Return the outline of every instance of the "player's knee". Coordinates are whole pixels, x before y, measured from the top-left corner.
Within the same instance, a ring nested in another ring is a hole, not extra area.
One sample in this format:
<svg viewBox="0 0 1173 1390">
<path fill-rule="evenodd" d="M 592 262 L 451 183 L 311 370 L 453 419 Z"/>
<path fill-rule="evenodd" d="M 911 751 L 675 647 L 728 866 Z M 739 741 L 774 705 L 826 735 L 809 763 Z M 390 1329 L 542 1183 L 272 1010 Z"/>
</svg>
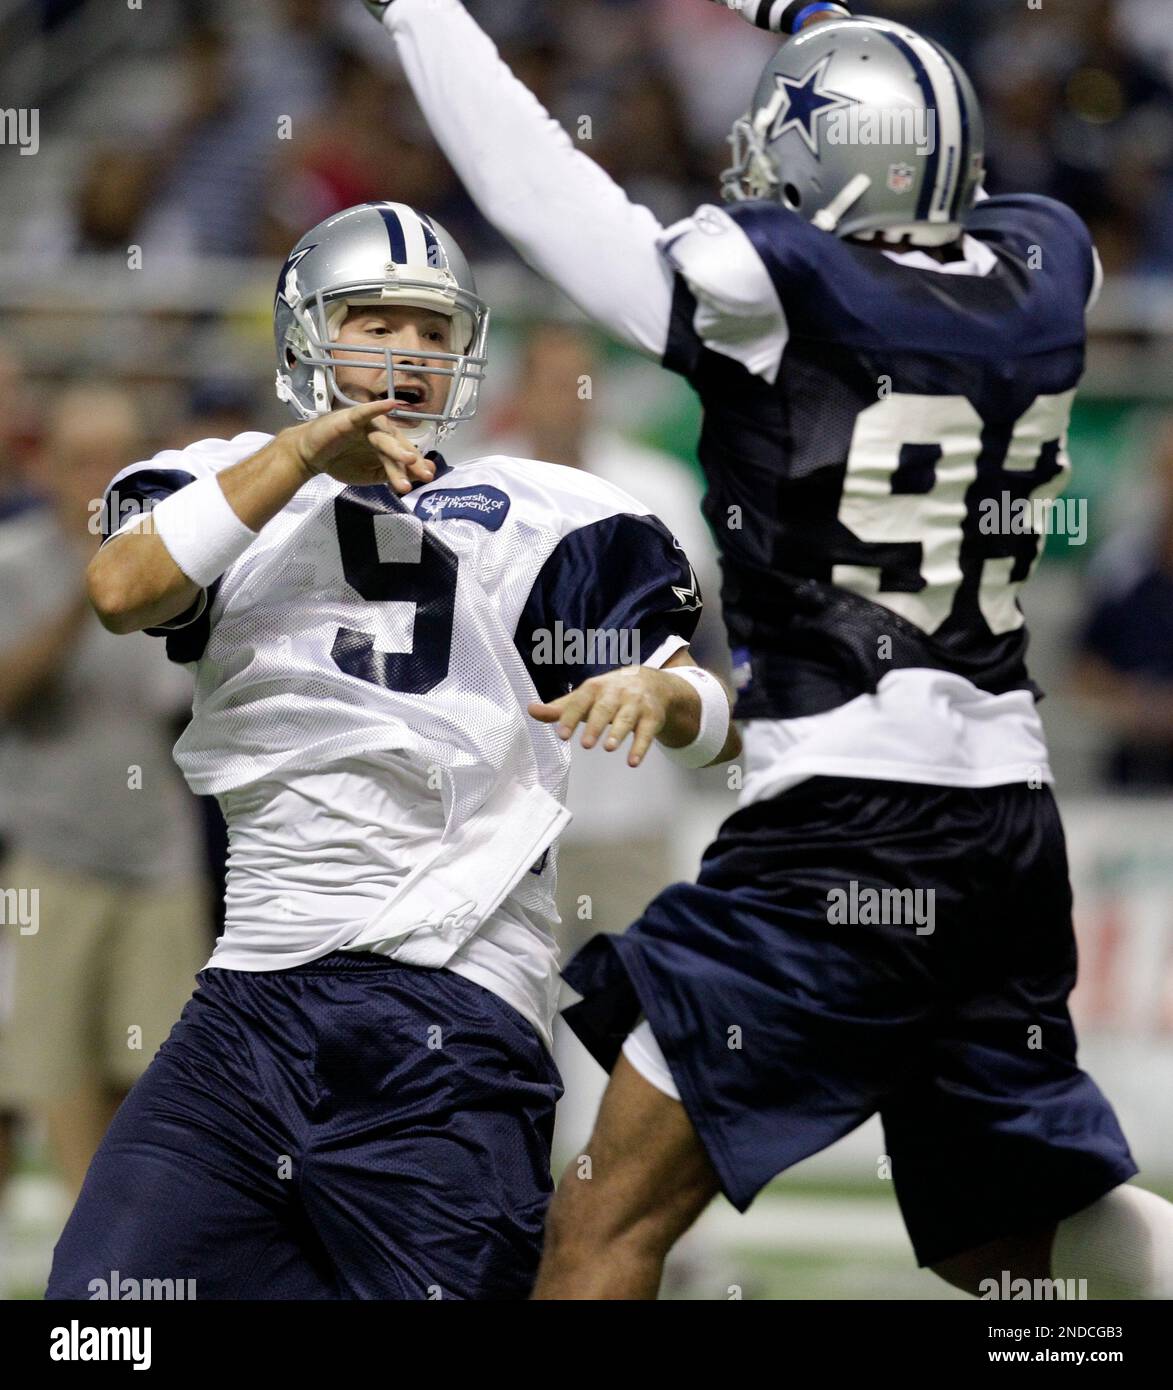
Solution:
<svg viewBox="0 0 1173 1390">
<path fill-rule="evenodd" d="M 715 1193 L 707 1177 L 680 1175 L 677 1180 L 651 1190 L 633 1175 L 630 1182 L 622 1171 L 612 1171 L 596 1176 L 586 1176 L 574 1167 L 567 1172 L 552 1203 L 547 1221 L 546 1240 L 548 1250 L 566 1252 L 575 1248 L 612 1248 L 620 1244 L 638 1253 L 662 1257 L 704 1209 Z"/>
<path fill-rule="evenodd" d="M 976 1297 L 981 1296 L 985 1282 L 992 1279 L 1000 1284 L 1003 1274 L 1010 1278 L 1047 1279 L 1050 1273 L 1050 1249 L 1055 1229 L 1051 1227 L 1037 1231 L 1003 1238 L 947 1258 L 930 1266 L 932 1272 L 953 1286 Z"/>
</svg>

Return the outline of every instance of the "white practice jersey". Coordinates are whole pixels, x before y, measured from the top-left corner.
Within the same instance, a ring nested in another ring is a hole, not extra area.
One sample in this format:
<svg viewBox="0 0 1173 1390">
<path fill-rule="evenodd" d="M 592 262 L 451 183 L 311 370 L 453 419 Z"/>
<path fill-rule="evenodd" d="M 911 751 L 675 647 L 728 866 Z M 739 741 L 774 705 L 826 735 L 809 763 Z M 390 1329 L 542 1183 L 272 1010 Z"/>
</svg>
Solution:
<svg viewBox="0 0 1173 1390">
<path fill-rule="evenodd" d="M 1047 198 L 1003 197 L 983 201 L 966 216 L 960 258 L 942 263 L 923 252 L 877 252 L 819 230 L 779 203 L 707 206 L 671 228 L 629 198 L 514 77 L 459 0 L 397 0 L 383 19 L 430 128 L 478 207 L 524 258 L 613 336 L 685 377 L 701 399 L 706 418 L 697 453 L 708 483 L 705 511 L 723 554 L 722 604 L 737 675 L 747 763 L 742 803 L 773 795 L 818 774 L 973 787 L 1050 779 L 1045 741 L 1024 659 L 1026 636 L 1018 595 L 1042 551 L 1042 519 L 1071 474 L 1065 448 L 1070 407 L 1082 369 L 1085 309 L 1101 278 L 1088 231 L 1071 211 Z"/>
<path fill-rule="evenodd" d="M 569 817 L 563 806 L 571 751 L 554 732 L 525 713 L 534 698 L 553 699 L 594 674 L 628 663 L 659 665 L 688 643 L 701 601 L 687 557 L 661 522 L 618 488 L 577 471 L 528 460 L 489 457 L 450 467 L 436 454 L 437 476 L 401 500 L 384 485 L 349 487 L 323 474 L 309 482 L 190 610 L 159 630 L 173 659 L 195 668 L 194 714 L 174 753 L 193 792 L 217 795 L 230 829 L 226 927 L 209 964 L 248 971 L 294 967 L 339 948 L 375 951 L 412 964 L 453 969 L 497 992 L 532 1021 L 547 1039 L 557 994 L 554 901 L 555 839 Z M 104 514 L 112 535 L 166 495 L 256 453 L 271 437 L 249 432 L 230 441 L 206 440 L 125 469 L 111 482 Z"/>
</svg>

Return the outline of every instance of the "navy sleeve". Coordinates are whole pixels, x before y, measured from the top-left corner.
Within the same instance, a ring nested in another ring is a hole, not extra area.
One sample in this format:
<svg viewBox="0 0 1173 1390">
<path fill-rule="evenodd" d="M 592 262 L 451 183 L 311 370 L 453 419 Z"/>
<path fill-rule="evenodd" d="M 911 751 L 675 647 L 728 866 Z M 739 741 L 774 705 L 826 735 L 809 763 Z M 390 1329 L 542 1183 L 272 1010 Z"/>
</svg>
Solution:
<svg viewBox="0 0 1173 1390">
<path fill-rule="evenodd" d="M 104 544 L 123 525 L 134 517 L 150 513 L 159 502 L 196 480 L 195 475 L 182 469 L 143 468 L 116 480 L 107 490 L 101 512 L 101 531 Z M 210 589 L 200 594 L 189 608 L 164 625 L 145 629 L 147 635 L 167 638 L 167 658 L 180 664 L 197 660 L 202 653 L 210 633 L 207 613 L 219 584 L 218 580 Z"/>
<path fill-rule="evenodd" d="M 666 368 L 689 379 L 697 372 L 704 349 L 704 345 L 694 326 L 697 303 L 696 298 L 682 275 L 677 273 L 675 277 L 673 298 L 667 343 L 662 361 Z"/>
<path fill-rule="evenodd" d="M 1035 194 L 1015 194 L 992 197 L 977 204 L 965 217 L 966 230 L 995 245 L 1000 245 L 1027 265 L 1035 275 L 1040 273 L 1052 286 L 1052 293 L 1070 296 L 1081 314 L 1092 292 L 1095 270 L 1092 236 L 1085 223 L 1073 210 L 1057 200 Z"/>
<path fill-rule="evenodd" d="M 789 313 L 791 292 L 797 287 L 803 287 L 809 276 L 822 268 L 817 264 L 819 251 L 839 247 L 839 239 L 812 226 L 792 210 L 770 200 L 747 200 L 724 209 L 745 234 L 768 272 L 784 308 Z"/>
<path fill-rule="evenodd" d="M 101 513 L 101 530 L 103 541 L 107 540 L 126 523 L 141 515 L 148 514 L 158 502 L 196 480 L 195 475 L 185 470 L 146 467 L 114 480 L 107 489 Z"/>
<path fill-rule="evenodd" d="M 648 660 L 665 640 L 675 635 L 689 642 L 699 620 L 703 600 L 694 572 L 682 548 L 662 522 L 650 515 L 617 514 L 579 528 L 565 536 L 543 565 L 519 620 L 514 639 L 542 699 L 554 700 L 593 675 Z"/>
</svg>

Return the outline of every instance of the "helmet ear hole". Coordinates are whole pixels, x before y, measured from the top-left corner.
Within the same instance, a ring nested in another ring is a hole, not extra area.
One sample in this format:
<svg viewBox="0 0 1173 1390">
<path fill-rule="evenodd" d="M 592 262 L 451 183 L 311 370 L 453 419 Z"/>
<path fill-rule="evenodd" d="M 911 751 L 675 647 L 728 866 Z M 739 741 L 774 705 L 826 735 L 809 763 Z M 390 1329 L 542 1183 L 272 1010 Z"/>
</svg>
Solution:
<svg viewBox="0 0 1173 1390">
<path fill-rule="evenodd" d="M 787 207 L 797 211 L 801 208 L 802 202 L 802 196 L 800 190 L 792 183 L 787 183 L 783 184 L 782 191 L 783 199 Z"/>
</svg>

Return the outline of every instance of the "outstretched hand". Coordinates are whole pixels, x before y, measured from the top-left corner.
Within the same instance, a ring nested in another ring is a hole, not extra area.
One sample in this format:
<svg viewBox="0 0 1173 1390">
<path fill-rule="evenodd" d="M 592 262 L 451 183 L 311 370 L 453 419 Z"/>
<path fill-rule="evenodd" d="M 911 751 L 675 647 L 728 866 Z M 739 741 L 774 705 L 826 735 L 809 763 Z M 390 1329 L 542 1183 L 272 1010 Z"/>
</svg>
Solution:
<svg viewBox="0 0 1173 1390">
<path fill-rule="evenodd" d="M 282 432 L 307 478 L 323 472 L 350 485 L 367 485 L 386 482 L 398 495 L 410 492 L 414 483 L 429 481 L 434 477 L 435 467 L 386 415 L 397 406 L 393 399 L 382 399 L 334 411 Z"/>
<path fill-rule="evenodd" d="M 580 723 L 585 723 L 581 744 L 586 749 L 594 747 L 605 734 L 604 749 L 609 752 L 618 749 L 629 736 L 633 736 L 627 762 L 632 768 L 639 766 L 655 739 L 681 705 L 701 703 L 691 687 L 662 670 L 641 665 L 624 667 L 587 680 L 573 691 L 549 703 L 533 702 L 528 706 L 529 715 L 542 722 L 558 724 L 558 737 L 569 741 Z"/>
</svg>

